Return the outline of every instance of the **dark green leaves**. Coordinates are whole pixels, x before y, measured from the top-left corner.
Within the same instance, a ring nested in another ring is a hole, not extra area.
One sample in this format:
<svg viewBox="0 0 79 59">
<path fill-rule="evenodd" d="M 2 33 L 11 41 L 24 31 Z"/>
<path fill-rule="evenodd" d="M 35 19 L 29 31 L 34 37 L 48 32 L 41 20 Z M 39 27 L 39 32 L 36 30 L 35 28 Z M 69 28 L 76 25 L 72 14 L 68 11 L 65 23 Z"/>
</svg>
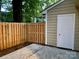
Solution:
<svg viewBox="0 0 79 59">
<path fill-rule="evenodd" d="M 39 12 L 40 1 L 38 0 L 24 0 L 22 6 L 23 4 L 22 12 L 23 10 L 23 18 L 26 19 L 22 21 L 27 21 L 29 19 L 31 22 L 30 18 L 31 19 L 36 16 L 38 16 Z"/>
</svg>

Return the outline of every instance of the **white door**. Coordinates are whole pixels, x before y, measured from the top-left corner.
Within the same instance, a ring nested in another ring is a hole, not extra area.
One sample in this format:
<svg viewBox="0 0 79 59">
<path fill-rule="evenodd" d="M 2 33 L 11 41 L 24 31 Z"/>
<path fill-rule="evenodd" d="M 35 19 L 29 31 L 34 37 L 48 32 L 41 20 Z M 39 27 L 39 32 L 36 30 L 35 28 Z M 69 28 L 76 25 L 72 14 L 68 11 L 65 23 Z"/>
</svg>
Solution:
<svg viewBox="0 0 79 59">
<path fill-rule="evenodd" d="M 75 24 L 75 14 L 66 14 L 62 15 L 58 15 L 57 18 L 57 46 L 60 47 L 72 49 L 74 49 L 74 32 L 75 26 L 74 28 Z"/>
</svg>

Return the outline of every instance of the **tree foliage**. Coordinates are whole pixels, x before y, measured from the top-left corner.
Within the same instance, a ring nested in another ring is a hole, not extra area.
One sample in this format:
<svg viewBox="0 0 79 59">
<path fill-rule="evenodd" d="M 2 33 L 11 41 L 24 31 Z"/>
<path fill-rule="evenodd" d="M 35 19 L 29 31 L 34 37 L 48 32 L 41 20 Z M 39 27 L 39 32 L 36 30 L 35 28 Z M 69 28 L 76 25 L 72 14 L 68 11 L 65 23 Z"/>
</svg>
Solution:
<svg viewBox="0 0 79 59">
<path fill-rule="evenodd" d="M 1 8 L 3 8 L 7 11 L 5 12 L 9 11 L 12 11 L 12 0 L 2 0 L 1 3 Z"/>
<path fill-rule="evenodd" d="M 40 0 L 40 5 L 42 9 L 44 9 L 50 5 L 57 2 L 59 0 Z"/>
<path fill-rule="evenodd" d="M 55 3 L 55 2 L 59 0 L 23 0 L 22 5 L 23 17 L 23 21 L 26 22 L 30 22 L 34 19 L 33 18 L 40 15 L 40 11 L 41 11 L 51 4 Z"/>
<path fill-rule="evenodd" d="M 35 17 L 37 17 L 41 16 L 40 10 L 41 11 L 51 4 L 55 3 L 55 2 L 59 0 L 21 0 L 22 2 L 22 17 L 23 15 L 22 19 L 23 17 L 22 21 L 25 22 L 32 22 L 33 21 Z M 11 18 L 13 15 L 12 2 L 12 0 L 0 0 L 0 10 L 1 8 L 1 7 L 5 9 L 7 11 L 8 11 L 10 12 L 6 14 L 7 18 Z M 18 3 L 19 1 L 19 0 L 16 2 Z M 0 14 L 1 14 L 1 13 L 0 12 Z M 4 13 L 3 12 L 3 14 L 4 14 Z M 16 16 L 17 16 L 17 15 L 16 14 Z M 1 17 L 1 16 L 0 15 L 0 17 Z"/>
<path fill-rule="evenodd" d="M 39 11 L 40 1 L 38 0 L 23 0 L 22 5 L 23 17 L 23 21 L 24 21 L 28 22 L 26 21 L 31 22 L 33 17 L 37 16 L 40 12 Z M 31 20 L 30 21 L 30 19 L 31 19 Z"/>
<path fill-rule="evenodd" d="M 12 21 L 13 19 L 12 20 L 13 16 L 12 5 L 12 0 L 0 0 L 0 17 L 0 21 Z M 4 11 L 2 10 L 1 9 L 4 9 Z"/>
<path fill-rule="evenodd" d="M 1 1 L 3 0 L 0 0 L 0 12 L 1 10 Z"/>
</svg>

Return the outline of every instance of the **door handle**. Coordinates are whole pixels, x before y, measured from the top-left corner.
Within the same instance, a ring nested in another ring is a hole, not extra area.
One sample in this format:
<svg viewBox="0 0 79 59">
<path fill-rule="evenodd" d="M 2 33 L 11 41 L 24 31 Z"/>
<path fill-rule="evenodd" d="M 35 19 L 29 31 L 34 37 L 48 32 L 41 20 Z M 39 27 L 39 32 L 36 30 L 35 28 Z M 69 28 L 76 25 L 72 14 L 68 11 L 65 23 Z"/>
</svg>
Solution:
<svg viewBox="0 0 79 59">
<path fill-rule="evenodd" d="M 61 36 L 61 34 L 58 35 Z"/>
</svg>

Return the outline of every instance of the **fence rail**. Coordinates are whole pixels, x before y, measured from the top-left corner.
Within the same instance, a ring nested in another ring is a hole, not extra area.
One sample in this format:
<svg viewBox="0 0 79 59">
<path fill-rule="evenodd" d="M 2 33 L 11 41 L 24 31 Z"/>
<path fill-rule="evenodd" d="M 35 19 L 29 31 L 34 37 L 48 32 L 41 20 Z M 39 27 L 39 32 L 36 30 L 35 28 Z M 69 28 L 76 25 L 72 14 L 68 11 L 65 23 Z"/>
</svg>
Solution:
<svg viewBox="0 0 79 59">
<path fill-rule="evenodd" d="M 45 41 L 45 23 L 0 23 L 0 50 L 1 50 L 15 46 L 22 43 L 29 42 L 42 43 L 46 42 Z"/>
</svg>

